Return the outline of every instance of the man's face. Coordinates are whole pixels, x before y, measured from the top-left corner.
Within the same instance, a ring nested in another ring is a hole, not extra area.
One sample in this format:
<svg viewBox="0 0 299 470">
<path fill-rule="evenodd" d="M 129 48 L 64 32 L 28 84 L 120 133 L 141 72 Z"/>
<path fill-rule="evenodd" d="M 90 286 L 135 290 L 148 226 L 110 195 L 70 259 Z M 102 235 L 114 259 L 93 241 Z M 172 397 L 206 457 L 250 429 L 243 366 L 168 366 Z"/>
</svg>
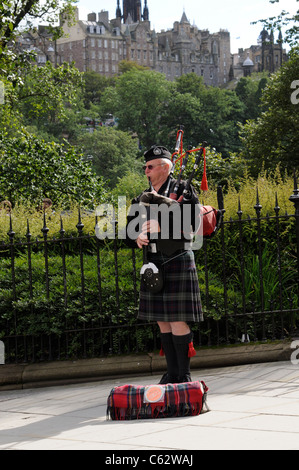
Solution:
<svg viewBox="0 0 299 470">
<path fill-rule="evenodd" d="M 155 184 L 156 182 L 165 181 L 168 175 L 168 165 L 160 159 L 156 159 L 146 163 L 145 167 L 144 165 L 144 170 L 147 177 L 151 180 L 152 184 Z"/>
</svg>

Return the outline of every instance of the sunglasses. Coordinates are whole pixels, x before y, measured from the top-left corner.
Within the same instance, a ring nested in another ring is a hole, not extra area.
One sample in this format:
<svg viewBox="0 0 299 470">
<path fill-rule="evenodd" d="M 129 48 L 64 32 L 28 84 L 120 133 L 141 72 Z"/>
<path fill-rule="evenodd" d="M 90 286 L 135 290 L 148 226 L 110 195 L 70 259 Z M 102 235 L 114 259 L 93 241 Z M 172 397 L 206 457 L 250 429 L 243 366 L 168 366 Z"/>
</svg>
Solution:
<svg viewBox="0 0 299 470">
<path fill-rule="evenodd" d="M 162 163 L 155 165 L 150 165 L 152 164 L 145 166 L 142 167 L 145 172 L 146 169 L 151 170 L 152 170 L 156 167 L 160 166 L 164 166 L 165 164 L 166 163 Z"/>
</svg>

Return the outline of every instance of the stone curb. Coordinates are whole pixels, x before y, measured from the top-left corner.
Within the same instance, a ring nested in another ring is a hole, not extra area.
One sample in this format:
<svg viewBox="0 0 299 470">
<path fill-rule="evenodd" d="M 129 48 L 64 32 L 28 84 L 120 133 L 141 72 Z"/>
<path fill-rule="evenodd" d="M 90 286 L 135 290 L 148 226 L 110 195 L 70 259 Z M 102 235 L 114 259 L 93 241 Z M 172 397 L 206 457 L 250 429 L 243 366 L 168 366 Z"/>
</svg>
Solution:
<svg viewBox="0 0 299 470">
<path fill-rule="evenodd" d="M 0 365 L 0 391 L 7 390 L 32 388 L 102 380 L 118 377 L 150 375 L 165 371 L 165 357 L 159 357 L 159 353 L 148 353 L 150 354 L 116 356 L 101 358 L 46 362 L 30 364 L 8 364 Z M 289 361 L 292 353 L 290 341 L 259 344 L 245 344 L 233 346 L 206 348 L 198 349 L 196 356 L 191 359 L 191 369 L 197 369 L 221 367 L 267 362 L 284 361 Z"/>
</svg>

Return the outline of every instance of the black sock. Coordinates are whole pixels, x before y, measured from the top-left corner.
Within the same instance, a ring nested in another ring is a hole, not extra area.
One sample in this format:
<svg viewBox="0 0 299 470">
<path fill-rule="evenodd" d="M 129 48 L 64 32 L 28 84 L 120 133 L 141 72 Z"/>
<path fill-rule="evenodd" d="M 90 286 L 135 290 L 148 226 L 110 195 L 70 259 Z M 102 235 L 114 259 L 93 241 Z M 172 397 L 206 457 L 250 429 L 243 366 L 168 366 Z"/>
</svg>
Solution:
<svg viewBox="0 0 299 470">
<path fill-rule="evenodd" d="M 177 356 L 178 366 L 179 371 L 178 374 L 180 378 L 186 377 L 186 374 L 190 376 L 190 366 L 189 347 L 189 343 L 192 342 L 193 336 L 192 331 L 186 335 L 178 336 L 173 334 L 173 341 Z"/>
<path fill-rule="evenodd" d="M 171 332 L 169 333 L 160 333 L 161 342 L 162 346 L 165 356 L 167 364 L 167 371 L 170 377 L 177 377 L 179 372 L 178 366 L 176 349 L 175 349 L 173 341 L 173 336 Z"/>
</svg>

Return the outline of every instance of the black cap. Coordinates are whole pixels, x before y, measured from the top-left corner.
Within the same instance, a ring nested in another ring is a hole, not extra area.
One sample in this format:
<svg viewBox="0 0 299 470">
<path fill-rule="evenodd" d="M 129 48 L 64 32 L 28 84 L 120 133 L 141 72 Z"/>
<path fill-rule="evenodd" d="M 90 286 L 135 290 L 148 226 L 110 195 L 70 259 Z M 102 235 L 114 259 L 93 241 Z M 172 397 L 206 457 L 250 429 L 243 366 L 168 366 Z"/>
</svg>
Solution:
<svg viewBox="0 0 299 470">
<path fill-rule="evenodd" d="M 165 158 L 171 160 L 171 155 L 167 148 L 166 147 L 154 145 L 149 150 L 144 153 L 144 157 L 146 162 L 156 159 Z"/>
</svg>

